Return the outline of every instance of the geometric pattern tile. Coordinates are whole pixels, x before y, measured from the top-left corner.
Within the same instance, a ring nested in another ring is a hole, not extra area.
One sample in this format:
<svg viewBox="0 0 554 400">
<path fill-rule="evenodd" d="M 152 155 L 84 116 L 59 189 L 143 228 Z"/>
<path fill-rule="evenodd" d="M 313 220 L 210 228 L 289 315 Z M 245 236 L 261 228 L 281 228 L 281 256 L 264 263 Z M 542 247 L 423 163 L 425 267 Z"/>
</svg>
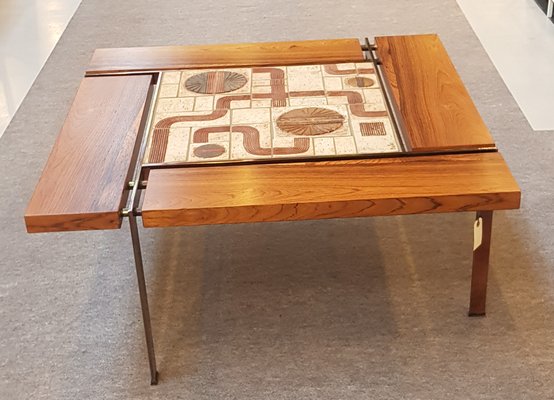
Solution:
<svg viewBox="0 0 554 400">
<path fill-rule="evenodd" d="M 145 164 L 252 160 L 272 158 L 316 157 L 336 155 L 340 156 L 400 152 L 398 139 L 385 105 L 385 99 L 371 62 L 359 63 L 239 68 L 169 71 L 163 72 L 157 96 L 144 160 Z"/>
</svg>

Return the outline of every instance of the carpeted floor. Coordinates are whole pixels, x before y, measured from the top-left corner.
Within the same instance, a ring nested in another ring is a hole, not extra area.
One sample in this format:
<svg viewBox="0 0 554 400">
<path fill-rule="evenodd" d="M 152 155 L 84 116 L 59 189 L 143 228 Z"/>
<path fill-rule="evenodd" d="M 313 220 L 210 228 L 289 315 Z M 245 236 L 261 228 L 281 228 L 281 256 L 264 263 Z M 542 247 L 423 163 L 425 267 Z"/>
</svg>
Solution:
<svg viewBox="0 0 554 400">
<path fill-rule="evenodd" d="M 454 1 L 419 0 L 391 2 L 355 0 L 342 3 L 330 0 L 308 1 L 132 1 L 84 0 L 4 136 L 0 139 L 1 201 L 0 260 L 0 399 L 543 399 L 554 398 L 554 256 L 553 169 L 554 132 L 532 132 Z M 26 235 L 22 215 L 94 48 L 107 47 L 353 37 L 438 32 L 523 190 L 522 210 L 496 213 L 487 318 L 467 319 L 473 214 L 464 214 L 205 227 L 142 231 L 142 236 L 161 382 L 150 388 L 128 225 L 122 231 Z M 517 63 L 517 49 L 506 47 Z"/>
</svg>

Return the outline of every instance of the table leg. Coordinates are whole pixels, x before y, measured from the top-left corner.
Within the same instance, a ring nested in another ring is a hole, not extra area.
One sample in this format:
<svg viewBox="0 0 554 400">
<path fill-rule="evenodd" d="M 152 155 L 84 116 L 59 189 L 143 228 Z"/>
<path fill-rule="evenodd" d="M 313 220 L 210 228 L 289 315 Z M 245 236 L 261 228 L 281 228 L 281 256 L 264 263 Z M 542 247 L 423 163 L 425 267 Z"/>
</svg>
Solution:
<svg viewBox="0 0 554 400">
<path fill-rule="evenodd" d="M 138 284 L 145 334 L 151 377 L 151 384 L 155 386 L 158 382 L 158 373 L 156 367 L 153 338 L 151 326 L 145 279 L 144 274 L 142 257 L 136 217 L 133 213 L 129 213 L 129 219 L 134 255 Z"/>
<path fill-rule="evenodd" d="M 476 213 L 475 229 L 481 230 L 480 239 L 480 243 L 474 244 L 470 302 L 469 311 L 468 316 L 484 316 L 486 308 L 486 297 L 488 274 L 492 224 L 493 211 L 480 211 Z"/>
</svg>

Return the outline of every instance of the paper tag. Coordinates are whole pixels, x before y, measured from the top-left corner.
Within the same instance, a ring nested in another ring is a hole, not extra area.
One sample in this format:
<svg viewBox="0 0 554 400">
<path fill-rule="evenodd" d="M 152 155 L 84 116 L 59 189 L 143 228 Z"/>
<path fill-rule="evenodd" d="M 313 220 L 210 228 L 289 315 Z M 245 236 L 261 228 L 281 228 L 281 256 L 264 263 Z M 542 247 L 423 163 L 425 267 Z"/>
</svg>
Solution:
<svg viewBox="0 0 554 400">
<path fill-rule="evenodd" d="M 480 217 L 475 221 L 474 226 L 474 243 L 473 250 L 475 251 L 482 243 L 483 222 L 483 221 L 482 217 Z"/>
</svg>

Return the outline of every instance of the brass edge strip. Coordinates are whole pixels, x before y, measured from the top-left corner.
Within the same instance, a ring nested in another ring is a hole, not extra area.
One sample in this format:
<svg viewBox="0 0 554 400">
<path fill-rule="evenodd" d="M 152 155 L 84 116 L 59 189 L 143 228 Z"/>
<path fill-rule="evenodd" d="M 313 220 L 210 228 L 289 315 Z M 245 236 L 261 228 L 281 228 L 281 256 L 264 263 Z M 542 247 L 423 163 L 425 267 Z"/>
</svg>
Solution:
<svg viewBox="0 0 554 400">
<path fill-rule="evenodd" d="M 153 79 L 157 79 L 152 84 L 152 95 L 150 99 L 148 112 L 143 129 L 142 128 L 141 143 L 140 148 L 135 163 L 133 176 L 132 180 L 128 183 L 128 187 L 131 191 L 126 207 L 122 211 L 122 216 L 129 216 L 129 212 L 134 212 L 136 216 L 141 214 L 135 211 L 138 202 L 136 198 L 138 190 L 142 190 L 144 188 L 140 181 L 144 155 L 146 149 L 149 136 L 150 128 L 152 124 L 154 111 L 159 90 L 161 83 L 161 72 L 158 70 L 157 75 L 153 75 Z"/>
<path fill-rule="evenodd" d="M 397 134 L 397 137 L 400 142 L 399 144 L 403 151 L 408 152 L 412 151 L 411 147 L 406 139 L 406 130 L 401 116 L 392 96 L 391 89 L 387 79 L 385 77 L 382 68 L 380 59 L 378 57 L 377 49 L 375 45 L 370 44 L 369 40 L 366 36 L 364 39 L 365 45 L 361 47 L 365 52 L 366 58 L 374 63 L 377 78 L 384 93 L 385 100 L 387 109 L 392 118 L 393 126 Z"/>
</svg>

